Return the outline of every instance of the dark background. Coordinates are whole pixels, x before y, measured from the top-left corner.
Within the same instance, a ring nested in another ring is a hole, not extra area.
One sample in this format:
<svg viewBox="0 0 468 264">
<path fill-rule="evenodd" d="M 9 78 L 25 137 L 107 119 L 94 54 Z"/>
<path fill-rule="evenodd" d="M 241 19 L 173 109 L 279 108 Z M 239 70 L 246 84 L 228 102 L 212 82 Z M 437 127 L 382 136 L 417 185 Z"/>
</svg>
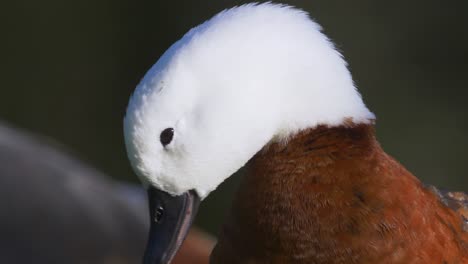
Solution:
<svg viewBox="0 0 468 264">
<path fill-rule="evenodd" d="M 225 8 L 240 4 L 245 1 L 154 1 L 106 0 L 102 1 L 24 0 L 2 3 L 0 9 L 0 119 L 13 125 L 47 137 L 59 142 L 74 155 L 100 170 L 120 180 L 137 181 L 128 163 L 123 143 L 122 122 L 129 96 L 143 75 L 165 50 L 188 30 Z M 467 112 L 468 54 L 468 1 L 427 0 L 423 1 L 376 1 L 366 0 L 356 1 L 319 0 L 315 1 L 283 1 L 307 10 L 325 28 L 325 32 L 337 45 L 346 57 L 355 80 L 368 106 L 377 116 L 377 134 L 384 148 L 423 181 L 443 187 L 464 191 L 468 190 L 467 164 L 468 130 Z M 203 203 L 197 223 L 211 232 L 217 232 L 239 177 L 238 175 L 225 183 Z"/>
</svg>

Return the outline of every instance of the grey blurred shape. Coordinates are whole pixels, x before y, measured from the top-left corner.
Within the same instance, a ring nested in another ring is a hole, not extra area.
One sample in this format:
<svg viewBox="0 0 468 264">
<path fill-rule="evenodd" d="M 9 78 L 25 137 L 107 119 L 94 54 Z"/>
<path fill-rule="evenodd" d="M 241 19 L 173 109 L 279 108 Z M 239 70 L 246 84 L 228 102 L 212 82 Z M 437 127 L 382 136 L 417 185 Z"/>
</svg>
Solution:
<svg viewBox="0 0 468 264">
<path fill-rule="evenodd" d="M 108 177 L 68 155 L 43 139 L 9 127 L 0 123 L 0 263 L 140 263 L 145 242 L 147 226 L 146 203 L 143 191 L 141 187 L 115 182 Z"/>
</svg>

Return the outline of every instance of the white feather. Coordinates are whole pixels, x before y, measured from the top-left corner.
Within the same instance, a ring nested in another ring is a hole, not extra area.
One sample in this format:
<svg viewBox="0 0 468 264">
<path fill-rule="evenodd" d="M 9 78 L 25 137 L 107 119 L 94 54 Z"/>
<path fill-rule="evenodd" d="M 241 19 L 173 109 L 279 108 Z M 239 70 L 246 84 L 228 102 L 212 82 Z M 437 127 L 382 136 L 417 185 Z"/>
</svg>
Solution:
<svg viewBox="0 0 468 264">
<path fill-rule="evenodd" d="M 334 126 L 342 124 L 346 118 L 352 118 L 354 123 L 369 123 L 376 117 L 367 109 L 355 87 L 351 76 L 342 57 L 327 37 L 321 33 L 321 27 L 309 18 L 306 12 L 288 6 L 266 3 L 262 4 L 249 4 L 223 11 L 203 24 L 191 30 L 170 48 L 148 72 L 136 89 L 129 103 L 124 123 L 125 139 L 129 158 L 136 172 L 144 182 L 175 195 L 194 189 L 203 198 L 243 165 L 264 146 L 272 140 L 281 140 L 301 130 L 323 124 Z M 159 141 L 160 132 L 169 127 L 175 128 L 175 135 L 173 140 L 165 149 Z"/>
</svg>

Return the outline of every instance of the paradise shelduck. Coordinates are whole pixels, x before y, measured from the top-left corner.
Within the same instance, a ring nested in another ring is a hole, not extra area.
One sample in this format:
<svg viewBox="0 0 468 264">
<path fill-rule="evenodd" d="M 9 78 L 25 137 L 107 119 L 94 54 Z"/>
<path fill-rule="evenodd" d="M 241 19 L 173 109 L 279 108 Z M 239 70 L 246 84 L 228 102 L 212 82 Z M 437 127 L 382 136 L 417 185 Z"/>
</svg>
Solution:
<svg viewBox="0 0 468 264">
<path fill-rule="evenodd" d="M 132 166 L 148 190 L 152 223 L 144 263 L 169 263 L 183 240 L 196 213 L 199 202 L 228 177 L 246 164 L 248 168 L 211 258 L 212 263 L 468 263 L 467 196 L 462 193 L 449 193 L 425 186 L 399 163 L 383 151 L 376 139 L 374 131 L 375 116 L 365 105 L 353 82 L 345 61 L 329 39 L 321 31 L 321 27 L 309 18 L 307 13 L 289 6 L 266 3 L 245 5 L 224 11 L 189 32 L 167 50 L 141 81 L 130 100 L 124 122 L 125 143 Z"/>
</svg>

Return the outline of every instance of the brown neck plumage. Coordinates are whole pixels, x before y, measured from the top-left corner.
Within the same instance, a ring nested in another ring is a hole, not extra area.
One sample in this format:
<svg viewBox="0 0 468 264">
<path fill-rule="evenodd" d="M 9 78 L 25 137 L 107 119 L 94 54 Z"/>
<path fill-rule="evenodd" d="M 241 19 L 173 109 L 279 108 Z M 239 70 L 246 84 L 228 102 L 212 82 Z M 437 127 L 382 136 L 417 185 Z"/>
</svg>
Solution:
<svg viewBox="0 0 468 264">
<path fill-rule="evenodd" d="M 337 127 L 321 126 L 300 132 L 286 143 L 273 143 L 267 146 L 249 161 L 247 174 L 244 178 L 212 258 L 212 263 L 378 263 L 384 256 L 395 263 L 406 263 L 412 259 L 411 250 L 419 252 L 420 262 L 431 259 L 446 260 L 444 251 L 455 244 L 454 249 L 465 250 L 462 244 L 455 241 L 465 239 L 456 235 L 460 228 L 455 215 L 442 206 L 432 194 L 424 189 L 418 180 L 384 152 L 375 139 L 373 125 L 355 124 Z M 432 240 L 427 231 L 430 228 L 436 228 L 439 236 L 454 236 L 450 243 Z M 433 247 L 425 253 L 417 248 L 422 242 Z M 413 244 L 405 244 L 408 236 L 413 236 Z"/>
</svg>

